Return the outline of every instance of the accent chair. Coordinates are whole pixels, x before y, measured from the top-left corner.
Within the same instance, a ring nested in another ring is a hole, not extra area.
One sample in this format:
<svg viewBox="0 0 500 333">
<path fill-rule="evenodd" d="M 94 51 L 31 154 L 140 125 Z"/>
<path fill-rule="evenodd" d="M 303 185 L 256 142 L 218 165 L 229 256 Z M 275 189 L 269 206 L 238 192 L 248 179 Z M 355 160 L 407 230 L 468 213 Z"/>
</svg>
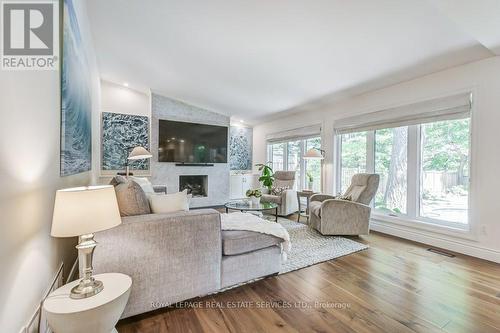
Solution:
<svg viewBox="0 0 500 333">
<path fill-rule="evenodd" d="M 310 216 L 310 226 L 324 235 L 361 235 L 369 233 L 369 222 L 371 210 L 370 203 L 373 199 L 378 189 L 380 178 L 379 174 L 357 174 L 352 177 L 351 185 L 342 196 L 338 197 L 322 194 L 311 195 L 309 208 Z"/>
<path fill-rule="evenodd" d="M 262 195 L 261 200 L 263 202 L 270 202 L 278 204 L 278 215 L 283 216 L 287 216 L 294 213 L 298 210 L 298 205 L 296 193 L 294 189 L 296 171 L 276 171 L 274 174 L 274 179 L 273 188 L 277 189 L 286 187 L 288 188 L 280 193 L 267 193 Z"/>
</svg>

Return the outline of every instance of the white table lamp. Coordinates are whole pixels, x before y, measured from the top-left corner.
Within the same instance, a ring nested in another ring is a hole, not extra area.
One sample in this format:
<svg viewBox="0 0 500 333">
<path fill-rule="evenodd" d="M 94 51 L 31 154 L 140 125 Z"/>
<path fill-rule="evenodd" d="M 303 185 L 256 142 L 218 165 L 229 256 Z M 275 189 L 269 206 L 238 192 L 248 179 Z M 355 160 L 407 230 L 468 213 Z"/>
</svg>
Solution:
<svg viewBox="0 0 500 333">
<path fill-rule="evenodd" d="M 79 259 L 82 265 L 84 275 L 78 285 L 74 287 L 71 291 L 70 297 L 75 299 L 86 298 L 98 294 L 103 288 L 102 282 L 95 280 L 92 276 L 92 256 L 97 243 L 94 239 L 94 232 L 106 230 L 121 224 L 121 219 L 115 192 L 113 186 L 109 185 L 103 186 L 93 186 L 73 188 L 58 190 L 56 194 L 52 225 L 51 235 L 55 237 L 70 237 L 79 236 L 79 243 L 76 247 L 79 252 Z"/>
<path fill-rule="evenodd" d="M 138 146 L 134 148 L 133 148 L 129 155 L 128 155 L 126 163 L 126 175 L 128 178 L 129 174 L 129 161 L 132 160 L 136 160 L 147 159 L 152 158 L 152 154 L 147 150 L 144 147 Z"/>
</svg>

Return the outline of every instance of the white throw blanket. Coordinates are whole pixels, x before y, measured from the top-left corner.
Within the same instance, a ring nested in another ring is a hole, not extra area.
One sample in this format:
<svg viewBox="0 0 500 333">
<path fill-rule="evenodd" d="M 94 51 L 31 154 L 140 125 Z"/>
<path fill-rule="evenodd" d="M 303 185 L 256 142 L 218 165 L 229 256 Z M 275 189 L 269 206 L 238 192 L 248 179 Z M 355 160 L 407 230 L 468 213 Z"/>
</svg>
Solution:
<svg viewBox="0 0 500 333">
<path fill-rule="evenodd" d="M 251 231 L 271 235 L 284 240 L 281 244 L 283 261 L 286 261 L 287 257 L 287 253 L 289 253 L 291 246 L 290 237 L 288 232 L 281 224 L 265 220 L 252 214 L 239 212 L 228 214 L 221 214 L 221 230 L 236 230 Z"/>
</svg>

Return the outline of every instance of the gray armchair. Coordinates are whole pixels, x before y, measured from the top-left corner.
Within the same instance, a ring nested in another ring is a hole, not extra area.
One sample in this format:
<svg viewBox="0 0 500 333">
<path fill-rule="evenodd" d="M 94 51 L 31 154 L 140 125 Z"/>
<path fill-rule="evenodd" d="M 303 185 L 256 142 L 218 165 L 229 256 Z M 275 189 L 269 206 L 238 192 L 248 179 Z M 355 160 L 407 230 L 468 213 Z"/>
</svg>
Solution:
<svg viewBox="0 0 500 333">
<path fill-rule="evenodd" d="M 261 200 L 263 202 L 270 202 L 278 204 L 278 215 L 282 216 L 286 216 L 292 214 L 298 210 L 298 205 L 296 193 L 293 189 L 295 181 L 295 171 L 276 171 L 274 174 L 274 179 L 273 187 L 288 187 L 289 189 L 282 192 L 281 195 L 265 194 L 262 195 Z"/>
<path fill-rule="evenodd" d="M 324 235 L 360 235 L 369 233 L 369 222 L 371 209 L 369 205 L 377 191 L 380 179 L 379 174 L 357 174 L 352 177 L 351 184 L 342 197 L 351 197 L 351 201 L 338 199 L 334 196 L 319 194 L 311 196 L 309 208 L 310 214 L 310 226 L 314 228 Z"/>
</svg>

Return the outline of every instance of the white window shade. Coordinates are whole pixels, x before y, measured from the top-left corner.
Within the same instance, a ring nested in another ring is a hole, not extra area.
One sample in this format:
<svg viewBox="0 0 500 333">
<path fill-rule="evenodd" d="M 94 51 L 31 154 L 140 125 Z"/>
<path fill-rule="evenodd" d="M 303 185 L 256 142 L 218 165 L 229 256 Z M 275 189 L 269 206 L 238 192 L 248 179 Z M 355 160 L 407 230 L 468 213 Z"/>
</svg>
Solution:
<svg viewBox="0 0 500 333">
<path fill-rule="evenodd" d="M 460 119 L 470 117 L 471 105 L 471 93 L 463 93 L 455 95 L 412 104 L 383 110 L 358 116 L 341 119 L 335 122 L 335 135 L 388 128 L 392 128 L 453 119 Z"/>
<path fill-rule="evenodd" d="M 313 125 L 299 128 L 280 132 L 270 134 L 266 135 L 266 141 L 270 143 L 277 142 L 286 141 L 292 139 L 301 139 L 315 136 L 319 136 L 321 133 L 321 124 L 316 124 L 318 125 Z"/>
</svg>

